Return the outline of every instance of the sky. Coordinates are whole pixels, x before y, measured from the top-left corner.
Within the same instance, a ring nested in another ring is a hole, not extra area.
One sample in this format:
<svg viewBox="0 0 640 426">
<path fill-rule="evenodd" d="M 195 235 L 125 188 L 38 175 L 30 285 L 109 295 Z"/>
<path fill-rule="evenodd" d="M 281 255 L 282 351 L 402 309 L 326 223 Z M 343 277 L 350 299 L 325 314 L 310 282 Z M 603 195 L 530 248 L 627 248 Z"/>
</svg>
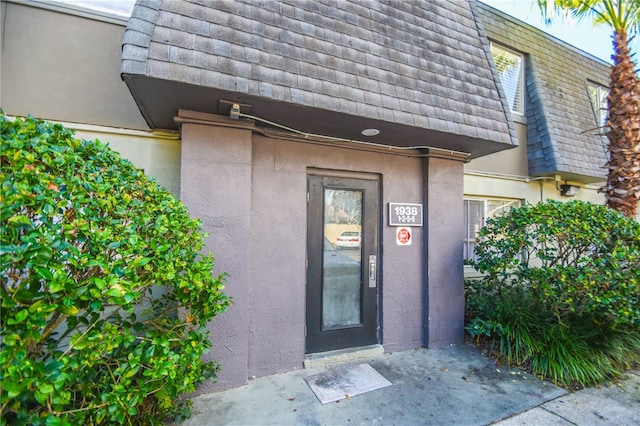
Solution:
<svg viewBox="0 0 640 426">
<path fill-rule="evenodd" d="M 480 1 L 506 13 L 580 49 L 607 62 L 612 63 L 611 55 L 613 54 L 612 32 L 607 25 L 595 27 L 588 18 L 582 21 L 568 20 L 559 17 L 553 20 L 551 25 L 545 24 L 534 0 L 480 0 Z M 125 17 L 130 15 L 135 0 L 53 0 L 113 13 Z M 640 56 L 640 35 L 631 43 L 631 50 Z M 429 0 L 433 1 L 455 1 L 453 0 Z M 232 0 L 219 0 L 223 2 Z"/>
</svg>

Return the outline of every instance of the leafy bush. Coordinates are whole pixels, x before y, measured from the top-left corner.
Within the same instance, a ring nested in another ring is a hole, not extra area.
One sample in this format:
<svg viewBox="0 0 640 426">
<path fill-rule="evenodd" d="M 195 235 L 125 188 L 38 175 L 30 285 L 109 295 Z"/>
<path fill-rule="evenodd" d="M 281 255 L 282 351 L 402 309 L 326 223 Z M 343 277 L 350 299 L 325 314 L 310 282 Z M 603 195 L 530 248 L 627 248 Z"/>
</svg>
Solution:
<svg viewBox="0 0 640 426">
<path fill-rule="evenodd" d="M 503 361 L 531 368 L 535 372 L 564 385 L 578 384 L 583 385 L 594 384 L 618 375 L 631 364 L 640 362 L 640 224 L 606 207 L 578 201 L 564 203 L 550 201 L 534 205 L 527 205 L 488 221 L 487 226 L 481 230 L 476 248 L 477 260 L 473 265 L 486 275 L 481 279 L 467 282 L 467 330 L 471 336 L 488 341 Z"/>
<path fill-rule="evenodd" d="M 213 257 L 199 255 L 204 239 L 199 222 L 190 218 L 184 205 L 100 141 L 80 141 L 62 126 L 30 118 L 9 120 L 2 114 L 1 127 L 0 174 L 2 185 L 1 200 L 1 310 L 0 398 L 2 423 L 41 424 L 159 424 L 169 415 L 188 414 L 188 407 L 178 396 L 195 390 L 201 382 L 214 377 L 219 365 L 201 358 L 210 346 L 205 324 L 230 304 L 223 292 L 224 274 L 212 277 Z"/>
</svg>

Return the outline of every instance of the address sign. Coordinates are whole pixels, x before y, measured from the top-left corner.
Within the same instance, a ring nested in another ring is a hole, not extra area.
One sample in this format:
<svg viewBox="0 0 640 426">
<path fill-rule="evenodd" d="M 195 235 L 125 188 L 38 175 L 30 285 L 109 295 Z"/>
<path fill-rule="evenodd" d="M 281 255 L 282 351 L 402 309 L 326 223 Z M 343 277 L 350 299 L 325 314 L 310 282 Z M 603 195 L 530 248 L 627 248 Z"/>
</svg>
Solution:
<svg viewBox="0 0 640 426">
<path fill-rule="evenodd" d="M 389 203 L 389 226 L 423 226 L 423 208 L 422 204 L 402 203 Z"/>
</svg>

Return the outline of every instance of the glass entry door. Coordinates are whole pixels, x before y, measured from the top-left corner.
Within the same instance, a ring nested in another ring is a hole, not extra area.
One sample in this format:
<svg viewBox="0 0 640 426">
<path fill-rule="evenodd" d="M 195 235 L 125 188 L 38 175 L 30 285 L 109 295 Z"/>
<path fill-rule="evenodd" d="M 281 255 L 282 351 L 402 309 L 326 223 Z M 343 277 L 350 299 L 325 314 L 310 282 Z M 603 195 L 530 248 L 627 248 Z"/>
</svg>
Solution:
<svg viewBox="0 0 640 426">
<path fill-rule="evenodd" d="M 308 179 L 309 192 L 307 246 L 307 326 L 306 353 L 313 353 L 377 343 L 378 253 L 379 192 L 377 180 L 368 180 L 317 176 L 311 175 Z"/>
</svg>

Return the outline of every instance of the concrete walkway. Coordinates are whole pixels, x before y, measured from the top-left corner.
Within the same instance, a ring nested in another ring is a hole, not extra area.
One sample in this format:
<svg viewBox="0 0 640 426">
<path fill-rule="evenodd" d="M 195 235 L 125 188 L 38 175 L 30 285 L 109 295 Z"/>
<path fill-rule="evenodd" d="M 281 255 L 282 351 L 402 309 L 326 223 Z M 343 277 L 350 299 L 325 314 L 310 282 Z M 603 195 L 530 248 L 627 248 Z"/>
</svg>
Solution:
<svg viewBox="0 0 640 426">
<path fill-rule="evenodd" d="M 501 426 L 532 425 L 556 425 L 560 426 L 579 425 L 592 426 L 603 425 L 640 425 L 640 371 L 627 372 L 627 378 L 616 383 L 596 388 L 589 388 L 554 399 L 532 409 L 494 424 Z"/>
<path fill-rule="evenodd" d="M 391 386 L 322 405 L 303 378 L 328 370 L 331 366 L 306 369 L 252 380 L 246 386 L 221 392 L 206 394 L 193 398 L 193 416 L 182 424 L 187 426 L 206 425 L 466 425 L 595 425 L 599 424 L 640 425 L 640 372 L 629 373 L 631 379 L 609 387 L 585 390 L 570 394 L 560 388 L 522 372 L 498 367 L 472 347 L 453 347 L 440 350 L 413 350 L 375 356 L 351 362 L 358 363 L 366 362 L 390 382 Z"/>
</svg>

